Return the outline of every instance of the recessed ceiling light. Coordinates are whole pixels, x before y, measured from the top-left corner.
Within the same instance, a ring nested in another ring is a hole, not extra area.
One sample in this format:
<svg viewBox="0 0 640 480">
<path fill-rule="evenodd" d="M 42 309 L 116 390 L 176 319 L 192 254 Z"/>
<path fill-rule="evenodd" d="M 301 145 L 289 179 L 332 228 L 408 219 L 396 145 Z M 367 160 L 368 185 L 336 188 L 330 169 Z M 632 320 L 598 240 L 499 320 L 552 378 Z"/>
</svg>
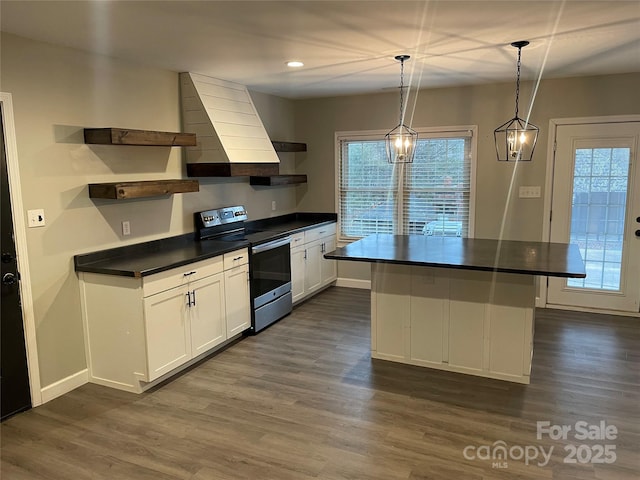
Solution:
<svg viewBox="0 0 640 480">
<path fill-rule="evenodd" d="M 288 61 L 287 64 L 288 67 L 297 68 L 304 66 L 304 63 L 300 61 Z"/>
</svg>

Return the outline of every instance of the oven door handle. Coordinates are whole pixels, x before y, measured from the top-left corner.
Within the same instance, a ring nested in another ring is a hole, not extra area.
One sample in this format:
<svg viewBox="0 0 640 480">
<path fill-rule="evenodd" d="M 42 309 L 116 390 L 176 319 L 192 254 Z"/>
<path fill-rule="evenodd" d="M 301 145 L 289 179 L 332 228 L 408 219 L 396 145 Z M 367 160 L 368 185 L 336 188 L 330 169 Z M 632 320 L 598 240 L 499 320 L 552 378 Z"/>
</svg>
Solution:
<svg viewBox="0 0 640 480">
<path fill-rule="evenodd" d="M 251 251 L 253 255 L 254 254 L 273 249 L 290 243 L 292 237 L 286 237 L 280 239 L 263 244 L 255 246 L 253 246 Z"/>
</svg>

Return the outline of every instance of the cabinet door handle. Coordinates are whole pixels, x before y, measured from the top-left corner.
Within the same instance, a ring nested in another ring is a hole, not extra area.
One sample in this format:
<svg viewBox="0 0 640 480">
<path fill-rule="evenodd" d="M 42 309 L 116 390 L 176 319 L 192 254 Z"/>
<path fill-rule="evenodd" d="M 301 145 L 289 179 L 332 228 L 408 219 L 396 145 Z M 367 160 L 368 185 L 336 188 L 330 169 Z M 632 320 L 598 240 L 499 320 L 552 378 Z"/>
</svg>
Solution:
<svg viewBox="0 0 640 480">
<path fill-rule="evenodd" d="M 187 307 L 191 308 L 191 292 L 187 292 L 186 294 L 187 300 Z"/>
<path fill-rule="evenodd" d="M 325 253 L 325 243 L 323 242 L 321 246 L 321 252 L 324 253 Z"/>
<path fill-rule="evenodd" d="M 192 306 L 195 306 L 196 304 L 196 291 L 194 290 L 191 292 L 193 296 L 193 299 Z"/>
<path fill-rule="evenodd" d="M 183 276 L 186 277 L 192 275 L 198 272 L 194 271 L 190 271 L 192 272 L 184 273 Z"/>
<path fill-rule="evenodd" d="M 307 257 L 307 251 L 305 248 L 304 253 L 304 258 L 306 261 Z"/>
</svg>

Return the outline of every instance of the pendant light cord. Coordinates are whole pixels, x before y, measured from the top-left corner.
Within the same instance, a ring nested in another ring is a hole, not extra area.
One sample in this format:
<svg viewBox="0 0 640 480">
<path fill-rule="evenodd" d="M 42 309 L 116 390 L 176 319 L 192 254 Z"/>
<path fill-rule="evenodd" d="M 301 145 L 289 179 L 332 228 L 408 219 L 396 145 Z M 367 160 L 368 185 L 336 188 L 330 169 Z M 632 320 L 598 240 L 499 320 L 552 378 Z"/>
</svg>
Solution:
<svg viewBox="0 0 640 480">
<path fill-rule="evenodd" d="M 519 98 L 520 86 L 520 82 L 521 60 L 521 47 L 518 47 L 517 73 L 516 91 L 515 106 L 515 118 L 518 118 L 519 109 L 518 108 Z"/>
<path fill-rule="evenodd" d="M 403 123 L 403 103 L 404 97 L 403 93 L 404 89 L 403 79 L 404 75 L 404 59 L 401 59 L 401 72 L 400 93 L 400 107 L 399 124 L 402 125 Z"/>
</svg>

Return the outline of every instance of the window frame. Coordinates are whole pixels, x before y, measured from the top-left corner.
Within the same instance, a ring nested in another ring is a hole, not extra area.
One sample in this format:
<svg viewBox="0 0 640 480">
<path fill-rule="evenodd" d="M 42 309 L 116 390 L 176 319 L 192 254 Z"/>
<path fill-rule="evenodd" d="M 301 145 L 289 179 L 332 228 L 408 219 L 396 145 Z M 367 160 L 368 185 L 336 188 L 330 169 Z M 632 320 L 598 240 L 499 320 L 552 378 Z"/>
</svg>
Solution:
<svg viewBox="0 0 640 480">
<path fill-rule="evenodd" d="M 469 153 L 471 157 L 469 161 L 470 168 L 469 177 L 469 205 L 468 234 L 466 238 L 474 238 L 475 234 L 476 175 L 477 165 L 477 153 L 478 129 L 477 125 L 464 125 L 460 126 L 424 127 L 415 129 L 419 136 L 419 140 L 425 138 L 456 138 L 456 134 L 470 138 Z M 341 141 L 347 141 L 384 140 L 387 130 L 364 130 L 362 131 L 336 131 L 334 135 L 334 159 L 335 205 L 338 217 L 337 224 L 337 238 L 338 246 L 344 246 L 363 237 L 345 236 L 342 231 L 341 204 L 340 178 L 341 172 L 342 150 Z M 399 199 L 404 189 L 403 175 L 399 175 L 396 191 Z M 398 218 L 403 218 L 402 202 L 396 201 L 395 207 Z M 397 222 L 394 234 L 400 229 L 403 222 Z"/>
</svg>

